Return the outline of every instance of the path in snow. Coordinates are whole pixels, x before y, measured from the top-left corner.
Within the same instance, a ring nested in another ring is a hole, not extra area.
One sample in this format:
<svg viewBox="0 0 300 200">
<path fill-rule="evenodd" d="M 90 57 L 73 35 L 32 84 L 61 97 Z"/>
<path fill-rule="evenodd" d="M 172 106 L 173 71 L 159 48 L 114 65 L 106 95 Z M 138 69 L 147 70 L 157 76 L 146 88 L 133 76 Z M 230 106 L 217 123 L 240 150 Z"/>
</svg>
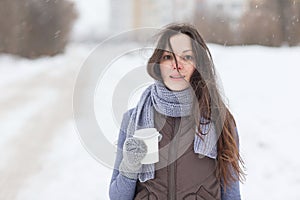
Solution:
<svg viewBox="0 0 300 200">
<path fill-rule="evenodd" d="M 3 88 L 5 92 L 10 92 L 10 95 L 6 96 L 0 100 L 1 118 L 8 114 L 12 109 L 16 109 L 28 106 L 27 103 L 33 103 L 45 97 L 42 96 L 51 91 L 54 93 L 50 100 L 46 100 L 47 103 L 40 108 L 38 112 L 34 112 L 19 129 L 19 133 L 8 142 L 5 146 L 12 152 L 1 171 L 4 172 L 1 178 L 2 182 L 1 186 L 1 190 L 6 192 L 0 192 L 0 199 L 8 199 L 13 200 L 17 195 L 19 189 L 24 186 L 26 180 L 40 169 L 42 165 L 41 158 L 45 152 L 49 150 L 51 142 L 57 135 L 58 131 L 72 116 L 71 108 L 73 85 L 75 80 L 77 69 L 71 66 L 71 67 L 62 68 L 59 74 L 55 73 L 58 67 L 48 69 L 40 73 L 28 80 L 15 82 Z"/>
</svg>

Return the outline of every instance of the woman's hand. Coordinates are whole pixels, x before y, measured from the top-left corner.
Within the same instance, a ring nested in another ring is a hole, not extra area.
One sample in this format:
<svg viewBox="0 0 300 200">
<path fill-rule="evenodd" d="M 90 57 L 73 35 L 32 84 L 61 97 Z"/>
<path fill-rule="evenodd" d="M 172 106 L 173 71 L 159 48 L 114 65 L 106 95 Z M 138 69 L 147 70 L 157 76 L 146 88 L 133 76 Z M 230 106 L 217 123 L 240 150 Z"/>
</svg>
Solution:
<svg viewBox="0 0 300 200">
<path fill-rule="evenodd" d="M 141 161 L 145 156 L 147 152 L 147 147 L 143 140 L 131 137 L 126 139 L 123 146 L 123 159 L 120 165 L 119 170 L 121 174 L 131 179 L 137 179 L 138 173 L 142 172 L 141 171 L 141 167 L 142 167 Z"/>
</svg>

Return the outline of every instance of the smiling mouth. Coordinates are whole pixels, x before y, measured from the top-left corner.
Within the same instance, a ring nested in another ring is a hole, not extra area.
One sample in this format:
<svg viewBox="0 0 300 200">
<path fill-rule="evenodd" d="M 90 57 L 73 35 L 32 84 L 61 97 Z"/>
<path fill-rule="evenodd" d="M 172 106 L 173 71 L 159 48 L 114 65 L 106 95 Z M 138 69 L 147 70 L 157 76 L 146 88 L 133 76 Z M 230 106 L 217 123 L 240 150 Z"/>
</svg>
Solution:
<svg viewBox="0 0 300 200">
<path fill-rule="evenodd" d="M 184 79 L 185 77 L 186 76 L 180 75 L 173 75 L 175 76 L 170 75 L 170 78 L 175 79 Z"/>
</svg>

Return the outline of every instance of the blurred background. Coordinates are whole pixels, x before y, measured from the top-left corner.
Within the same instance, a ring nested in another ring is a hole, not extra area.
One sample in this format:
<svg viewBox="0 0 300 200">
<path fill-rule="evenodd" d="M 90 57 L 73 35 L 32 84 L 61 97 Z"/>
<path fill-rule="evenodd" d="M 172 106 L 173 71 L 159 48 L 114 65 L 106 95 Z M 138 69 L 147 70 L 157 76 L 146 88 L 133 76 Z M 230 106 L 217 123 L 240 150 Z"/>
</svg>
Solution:
<svg viewBox="0 0 300 200">
<path fill-rule="evenodd" d="M 0 200 L 101 199 L 108 199 L 108 188 L 112 170 L 97 162 L 81 144 L 73 117 L 72 98 L 77 75 L 88 57 L 96 46 L 111 36 L 129 30 L 142 27 L 150 27 L 159 28 L 173 22 L 185 22 L 194 24 L 207 42 L 210 49 L 224 90 L 225 100 L 236 119 L 241 141 L 240 151 L 245 163 L 247 176 L 245 183 L 240 186 L 243 199 L 285 199 L 296 200 L 300 199 L 300 162 L 295 156 L 298 151 L 300 110 L 299 80 L 300 32 L 300 0 L 164 0 L 35 0 L 0 0 L 0 186 Z M 105 47 L 105 51 L 113 53 L 116 48 L 139 42 L 143 36 L 138 35 Z M 130 56 L 112 65 L 126 69 L 141 58 Z M 111 81 L 119 80 L 117 69 L 111 75 Z M 118 132 L 114 129 L 108 134 L 117 140 Z M 101 110 L 94 111 L 108 116 L 112 113 Z M 93 60 L 93 64 L 103 68 L 100 61 Z M 95 54 L 101 61 L 101 54 Z M 115 90 L 111 85 L 107 90 Z M 113 126 L 113 122 L 107 123 Z"/>
<path fill-rule="evenodd" d="M 174 22 L 187 22 L 195 24 L 204 37 L 208 42 L 226 45 L 239 45 L 256 44 L 270 46 L 297 46 L 300 42 L 300 0 L 229 0 L 225 2 L 220 0 L 192 0 L 188 1 L 176 0 L 157 1 L 141 0 L 129 0 L 125 1 L 111 0 L 98 1 L 89 0 L 85 1 L 73 0 L 27 0 L 20 2 L 16 0 L 0 0 L 0 25 L 1 29 L 0 36 L 0 52 L 15 54 L 31 58 L 43 55 L 55 55 L 63 52 L 68 42 L 99 42 L 111 34 L 140 27 L 159 27 Z"/>
</svg>

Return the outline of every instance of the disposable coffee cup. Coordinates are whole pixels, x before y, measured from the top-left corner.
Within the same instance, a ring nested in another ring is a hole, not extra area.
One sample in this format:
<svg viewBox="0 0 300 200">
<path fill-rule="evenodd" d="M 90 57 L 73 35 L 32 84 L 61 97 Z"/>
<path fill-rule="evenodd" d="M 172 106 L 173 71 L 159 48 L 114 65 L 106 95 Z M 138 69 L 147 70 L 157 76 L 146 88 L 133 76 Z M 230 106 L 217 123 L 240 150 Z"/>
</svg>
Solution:
<svg viewBox="0 0 300 200">
<path fill-rule="evenodd" d="M 133 136 L 133 137 L 144 141 L 147 146 L 147 153 L 145 157 L 141 160 L 141 164 L 150 164 L 157 163 L 159 160 L 159 148 L 158 144 L 159 140 L 159 132 L 154 128 L 145 128 L 147 129 L 142 129 L 136 130 Z"/>
</svg>

